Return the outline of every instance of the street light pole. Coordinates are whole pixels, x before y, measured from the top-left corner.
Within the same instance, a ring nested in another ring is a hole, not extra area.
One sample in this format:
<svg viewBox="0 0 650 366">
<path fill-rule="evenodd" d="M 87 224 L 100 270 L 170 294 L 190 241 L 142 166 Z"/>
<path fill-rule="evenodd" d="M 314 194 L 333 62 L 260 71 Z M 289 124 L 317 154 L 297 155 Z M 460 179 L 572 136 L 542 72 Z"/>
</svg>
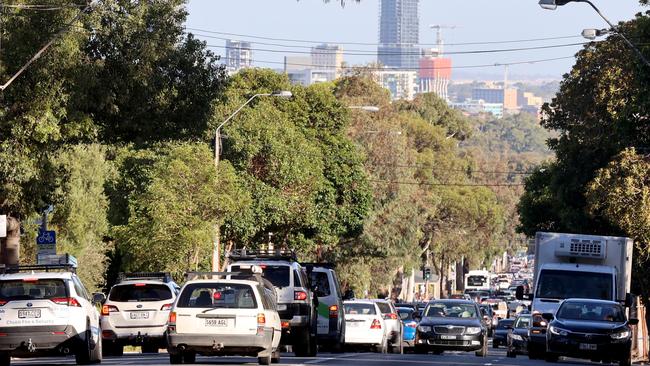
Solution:
<svg viewBox="0 0 650 366">
<path fill-rule="evenodd" d="M 650 63 L 642 53 L 623 33 L 619 32 L 614 24 L 607 18 L 604 15 L 590 0 L 540 0 L 539 5 L 543 8 L 549 10 L 555 10 L 557 6 L 561 6 L 566 4 L 570 2 L 579 2 L 586 3 L 592 7 L 596 12 L 610 27 L 610 31 L 617 35 L 621 37 L 624 41 L 638 56 L 641 60 L 646 66 L 650 67 Z"/>
<path fill-rule="evenodd" d="M 215 169 L 218 169 L 218 165 L 220 160 L 220 132 L 222 127 L 239 113 L 243 108 L 249 104 L 255 99 L 259 97 L 271 96 L 278 97 L 288 98 L 292 97 L 292 93 L 289 91 L 278 91 L 271 93 L 260 93 L 256 94 L 251 97 L 220 124 L 218 126 L 215 131 L 215 136 L 214 140 L 215 144 L 215 152 L 214 159 Z M 220 227 L 218 222 L 215 223 L 213 248 L 212 259 L 212 272 L 220 272 Z"/>
</svg>

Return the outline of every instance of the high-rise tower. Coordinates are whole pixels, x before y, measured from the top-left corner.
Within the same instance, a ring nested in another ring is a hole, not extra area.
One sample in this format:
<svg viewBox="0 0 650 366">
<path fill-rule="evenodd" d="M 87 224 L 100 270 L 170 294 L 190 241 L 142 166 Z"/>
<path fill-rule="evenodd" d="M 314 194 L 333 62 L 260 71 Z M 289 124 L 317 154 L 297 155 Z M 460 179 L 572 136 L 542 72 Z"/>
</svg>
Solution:
<svg viewBox="0 0 650 366">
<path fill-rule="evenodd" d="M 378 56 L 378 62 L 383 65 L 388 67 L 413 69 L 413 71 L 417 70 L 420 50 L 416 46 L 419 42 L 419 17 L 418 12 L 419 0 L 380 0 L 380 21 Z"/>
</svg>

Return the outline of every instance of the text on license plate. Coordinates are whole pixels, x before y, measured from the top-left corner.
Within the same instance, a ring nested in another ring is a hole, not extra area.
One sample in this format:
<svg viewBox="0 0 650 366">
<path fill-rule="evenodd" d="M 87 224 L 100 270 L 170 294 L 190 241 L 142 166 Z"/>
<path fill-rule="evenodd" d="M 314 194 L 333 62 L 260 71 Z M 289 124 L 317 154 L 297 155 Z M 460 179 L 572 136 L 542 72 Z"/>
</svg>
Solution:
<svg viewBox="0 0 650 366">
<path fill-rule="evenodd" d="M 597 345 L 595 344 L 586 344 L 582 343 L 579 345 L 579 349 L 582 350 L 597 350 Z"/>
<path fill-rule="evenodd" d="M 205 326 L 212 327 L 229 327 L 229 323 L 230 324 L 228 319 L 205 319 Z"/>
<path fill-rule="evenodd" d="M 440 335 L 441 339 L 448 340 L 455 340 L 456 338 L 456 336 L 450 335 Z"/>
<path fill-rule="evenodd" d="M 41 316 L 41 310 L 39 309 L 30 309 L 26 310 L 18 310 L 18 317 L 21 318 L 40 318 Z"/>
<path fill-rule="evenodd" d="M 359 327 L 362 322 L 346 322 L 346 327 Z"/>
<path fill-rule="evenodd" d="M 149 312 L 143 311 L 139 312 L 131 312 L 130 314 L 130 318 L 133 319 L 149 319 Z"/>
</svg>

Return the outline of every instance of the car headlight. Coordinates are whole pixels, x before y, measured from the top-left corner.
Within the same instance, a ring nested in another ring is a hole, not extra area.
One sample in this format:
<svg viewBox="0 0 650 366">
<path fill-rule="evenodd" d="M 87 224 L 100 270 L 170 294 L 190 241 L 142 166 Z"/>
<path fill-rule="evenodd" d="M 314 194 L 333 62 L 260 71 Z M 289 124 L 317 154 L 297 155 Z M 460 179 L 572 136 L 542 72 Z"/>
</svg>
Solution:
<svg viewBox="0 0 650 366">
<path fill-rule="evenodd" d="M 418 331 L 423 332 L 431 332 L 432 328 L 431 326 L 423 326 L 421 325 L 417 327 Z"/>
<path fill-rule="evenodd" d="M 522 341 L 523 341 L 523 339 L 520 335 L 516 334 L 512 334 L 511 336 L 513 340 Z"/>
<path fill-rule="evenodd" d="M 626 330 L 621 332 L 610 334 L 611 338 L 615 340 L 619 340 L 626 339 L 630 337 L 630 331 L 628 330 Z"/>
<path fill-rule="evenodd" d="M 481 332 L 481 328 L 479 327 L 467 327 L 465 333 L 469 335 L 479 334 Z"/>
<path fill-rule="evenodd" d="M 550 326 L 552 327 L 549 327 L 549 332 L 554 335 L 567 336 L 569 332 L 566 330 L 554 326 Z"/>
</svg>

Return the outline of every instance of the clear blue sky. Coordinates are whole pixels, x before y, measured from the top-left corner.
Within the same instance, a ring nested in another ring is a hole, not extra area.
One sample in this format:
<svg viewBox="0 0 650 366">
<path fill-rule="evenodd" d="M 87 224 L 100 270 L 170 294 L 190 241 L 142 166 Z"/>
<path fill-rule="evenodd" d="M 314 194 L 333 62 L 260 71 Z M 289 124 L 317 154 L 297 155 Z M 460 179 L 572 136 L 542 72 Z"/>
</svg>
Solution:
<svg viewBox="0 0 650 366">
<path fill-rule="evenodd" d="M 341 8 L 339 0 L 334 0 L 326 4 L 319 0 L 189 0 L 189 15 L 187 27 L 223 32 L 279 38 L 337 42 L 353 42 L 376 43 L 378 39 L 378 18 L 379 0 L 362 0 L 359 4 L 349 0 L 345 8 Z M 456 29 L 444 31 L 445 43 L 456 43 L 494 41 L 580 35 L 583 28 L 605 28 L 605 22 L 586 4 L 572 3 L 553 11 L 542 10 L 535 0 L 420 0 L 420 43 L 435 43 L 435 34 L 428 26 L 432 24 L 456 25 Z M 504 53 L 473 55 L 452 55 L 454 65 L 473 65 L 535 60 L 575 55 L 578 46 L 560 48 Z M 511 74 L 515 77 L 522 75 L 560 78 L 562 74 L 568 72 L 575 60 L 569 59 L 542 63 L 511 66 Z M 592 0 L 610 20 L 616 22 L 633 18 L 636 13 L 650 9 L 640 6 L 636 0 Z M 446 51 L 458 51 L 539 46 L 583 42 L 581 37 L 565 39 L 513 44 L 448 46 Z M 502 68 L 493 68 L 454 70 L 454 77 L 474 77 L 480 74 L 496 76 L 502 74 Z M 254 60 L 281 62 L 285 53 L 254 51 L 253 56 Z M 346 55 L 345 60 L 352 64 L 374 61 L 376 56 Z M 308 48 L 289 48 L 278 46 L 254 44 L 254 48 L 292 51 L 308 52 Z M 344 45 L 344 50 L 348 52 L 376 50 L 376 46 Z M 263 42 L 307 47 L 313 44 L 282 41 L 257 40 Z M 205 38 L 209 44 L 224 47 L 225 40 Z M 257 66 L 281 68 L 280 64 L 256 62 Z M 254 41 L 245 37 L 212 34 L 213 36 Z M 224 48 L 214 47 L 216 54 L 224 54 Z"/>
</svg>

